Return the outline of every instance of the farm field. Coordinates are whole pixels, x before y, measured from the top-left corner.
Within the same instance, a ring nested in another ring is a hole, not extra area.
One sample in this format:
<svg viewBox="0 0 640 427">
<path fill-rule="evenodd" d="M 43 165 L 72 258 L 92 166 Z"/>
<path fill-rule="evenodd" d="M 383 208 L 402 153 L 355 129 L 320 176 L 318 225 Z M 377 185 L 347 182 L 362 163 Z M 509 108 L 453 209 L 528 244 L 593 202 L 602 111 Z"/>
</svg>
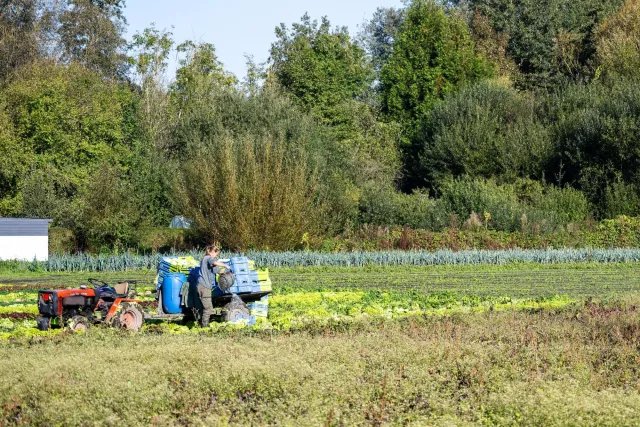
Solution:
<svg viewBox="0 0 640 427">
<path fill-rule="evenodd" d="M 640 264 L 587 264 L 511 264 L 503 266 L 359 267 L 315 267 L 270 269 L 275 291 L 270 299 L 269 318 L 248 329 L 219 323 L 208 329 L 165 322 L 150 323 L 138 335 L 96 327 L 81 335 L 63 331 L 41 332 L 35 329 L 37 289 L 81 284 L 89 277 L 138 280 L 147 309 L 154 311 L 153 295 L 146 295 L 155 273 L 141 270 L 116 273 L 0 273 L 0 377 L 0 417 L 8 424 L 37 424 L 226 425 L 230 424 L 333 425 L 373 424 L 456 425 L 492 424 L 505 425 L 632 425 L 640 423 L 636 409 L 640 403 Z"/>
</svg>

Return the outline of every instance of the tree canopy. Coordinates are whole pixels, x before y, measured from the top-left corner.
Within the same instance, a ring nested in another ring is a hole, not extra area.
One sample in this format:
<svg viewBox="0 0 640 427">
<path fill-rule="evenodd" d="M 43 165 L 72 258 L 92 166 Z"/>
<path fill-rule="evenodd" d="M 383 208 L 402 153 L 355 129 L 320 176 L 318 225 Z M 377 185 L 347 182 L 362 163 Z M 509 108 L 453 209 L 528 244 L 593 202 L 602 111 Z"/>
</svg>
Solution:
<svg viewBox="0 0 640 427">
<path fill-rule="evenodd" d="M 218 240 L 232 249 L 319 247 L 335 236 L 372 235 L 373 226 L 412 226 L 437 231 L 461 225 L 511 232 L 534 229 L 552 233 L 575 228 L 575 223 L 624 215 L 640 215 L 640 53 L 640 0 L 472 0 L 466 1 L 406 0 L 401 8 L 379 8 L 355 34 L 323 17 L 304 16 L 297 22 L 278 25 L 267 63 L 258 64 L 248 55 L 246 77 L 230 74 L 219 57 L 214 40 L 175 40 L 171 28 L 148 27 L 127 38 L 124 0 L 0 0 L 0 216 L 53 217 L 55 227 L 67 227 L 77 250 L 118 250 L 140 246 L 147 230 L 163 230 L 175 214 L 194 219 L 193 232 L 186 237 L 196 245 Z"/>
</svg>

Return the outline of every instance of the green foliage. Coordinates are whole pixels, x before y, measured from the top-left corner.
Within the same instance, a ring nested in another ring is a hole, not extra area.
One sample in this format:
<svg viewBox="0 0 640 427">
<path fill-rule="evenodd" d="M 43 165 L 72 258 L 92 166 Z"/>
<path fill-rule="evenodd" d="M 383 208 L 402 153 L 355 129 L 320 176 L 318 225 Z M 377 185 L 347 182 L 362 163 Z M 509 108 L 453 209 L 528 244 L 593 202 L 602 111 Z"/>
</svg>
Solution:
<svg viewBox="0 0 640 427">
<path fill-rule="evenodd" d="M 136 230 L 142 221 L 140 201 L 133 192 L 131 184 L 123 176 L 123 172 L 118 167 L 104 163 L 96 167 L 85 185 L 81 189 L 77 203 L 75 224 L 76 234 L 80 242 L 85 243 L 81 246 L 98 249 L 103 246 L 120 251 L 135 246 L 137 235 Z"/>
<path fill-rule="evenodd" d="M 146 250 L 162 246 L 155 237 L 150 245 L 139 243 L 140 230 L 166 225 L 174 215 L 194 216 L 201 245 L 216 237 L 234 248 L 267 247 L 290 249 L 303 246 L 332 248 L 491 247 L 581 245 L 624 245 L 634 241 L 633 232 L 619 243 L 593 235 L 588 217 L 603 218 L 640 212 L 639 107 L 636 0 L 549 0 L 405 1 L 403 8 L 379 8 L 355 40 L 344 27 L 332 28 L 328 17 L 314 22 L 307 14 L 296 24 L 278 27 L 267 64 L 257 64 L 249 57 L 247 77 L 242 85 L 223 66 L 212 43 L 187 41 L 174 46 L 171 32 L 151 26 L 125 41 L 124 0 L 0 1 L 0 215 L 52 217 L 55 225 L 73 230 L 74 239 L 60 246 L 84 250 L 118 251 L 130 246 Z M 168 59 L 175 51 L 179 64 L 172 84 L 166 75 Z"/>
<path fill-rule="evenodd" d="M 468 3 L 469 10 L 476 11 L 488 19 L 496 33 L 508 37 L 506 52 L 518 66 L 520 73 L 517 83 L 526 89 L 537 88 L 553 89 L 569 81 L 582 81 L 591 76 L 595 50 L 594 35 L 597 26 L 621 5 L 622 0 L 554 0 L 541 2 L 536 0 L 523 0 L 516 2 L 508 0 L 473 0 Z M 456 0 L 455 4 L 463 3 Z"/>
<path fill-rule="evenodd" d="M 195 149 L 182 169 L 183 176 L 176 194 L 182 211 L 194 221 L 194 225 L 203 242 L 219 241 L 226 247 L 235 249 L 260 248 L 285 249 L 297 244 L 305 233 L 320 231 L 323 224 L 323 203 L 316 199 L 318 180 L 317 170 L 312 168 L 311 153 L 303 146 L 304 141 L 294 141 L 290 144 L 282 139 L 261 138 L 247 135 L 242 137 L 218 139 L 206 142 L 201 149 Z"/>
<path fill-rule="evenodd" d="M 6 0 L 0 2 L 0 59 L 0 82 L 4 82 L 12 71 L 28 63 L 37 57 L 38 44 L 37 42 L 40 7 L 42 2 L 34 0 L 17 0 L 10 1 Z"/>
<path fill-rule="evenodd" d="M 136 33 L 130 46 L 137 53 L 132 60 L 140 80 L 142 94 L 140 102 L 140 120 L 150 142 L 155 148 L 162 148 L 166 147 L 171 122 L 170 118 L 169 99 L 165 90 L 166 78 L 165 74 L 168 66 L 168 59 L 173 46 L 172 33 L 165 30 L 157 30 L 154 24 L 140 33 Z"/>
<path fill-rule="evenodd" d="M 15 215 L 19 213 L 21 208 L 21 195 L 19 187 L 20 182 L 33 158 L 33 151 L 19 142 L 16 132 L 10 117 L 6 108 L 0 100 L 0 152 L 2 152 L 2 156 L 0 156 L 0 215 L 5 216 Z"/>
<path fill-rule="evenodd" d="M 584 192 L 595 207 L 597 216 L 601 219 L 605 213 L 605 193 L 608 185 L 621 178 L 625 183 L 634 184 L 640 181 L 640 159 L 638 145 L 640 138 L 640 84 L 634 81 L 620 80 L 612 84 L 575 85 L 569 88 L 564 92 L 549 99 L 545 118 L 550 123 L 555 144 L 552 160 L 546 174 L 552 179 L 575 186 Z"/>
<path fill-rule="evenodd" d="M 113 159 L 122 164 L 130 162 L 132 145 L 135 141 L 135 123 L 131 123 L 133 111 L 131 105 L 134 101 L 128 88 L 106 81 L 98 75 L 79 65 L 59 66 L 44 61 L 25 68 L 18 72 L 2 94 L 4 114 L 3 136 L 0 143 L 5 144 L 11 154 L 3 159 L 3 172 L 18 184 L 8 196 L 21 200 L 23 196 L 15 191 L 27 191 L 27 215 L 32 208 L 38 206 L 40 196 L 44 202 L 50 198 L 72 199 L 91 174 L 96 164 L 107 159 Z M 38 208 L 38 215 L 52 216 L 64 223 L 68 212 L 54 209 L 47 213 Z M 14 207 L 16 213 L 21 212 L 21 206 L 17 203 Z"/>
<path fill-rule="evenodd" d="M 398 145 L 400 130 L 397 125 L 381 123 L 375 108 L 360 101 L 370 90 L 373 79 L 373 71 L 363 49 L 357 41 L 352 40 L 346 28 L 331 29 L 330 23 L 326 17 L 319 23 L 311 20 L 308 15 L 304 15 L 300 23 L 295 23 L 290 31 L 284 24 L 275 29 L 278 39 L 271 47 L 272 79 L 291 96 L 296 103 L 319 119 L 342 145 L 351 159 L 349 167 L 359 183 L 377 182 L 382 185 L 388 185 L 396 178 L 399 167 Z"/>
<path fill-rule="evenodd" d="M 620 180 L 617 180 L 607 186 L 605 193 L 605 205 L 604 218 L 614 218 L 619 215 L 636 216 L 640 213 L 640 192 L 635 184 L 627 184 Z"/>
<path fill-rule="evenodd" d="M 270 52 L 274 77 L 281 86 L 292 94 L 297 103 L 332 125 L 340 115 L 335 110 L 344 102 L 362 96 L 372 81 L 372 70 L 365 57 L 365 52 L 357 42 L 352 41 L 346 28 L 339 28 L 332 31 L 330 21 L 324 16 L 320 24 L 305 14 L 299 23 L 294 23 L 290 32 L 284 24 L 276 28 L 277 41 L 273 43 Z"/>
<path fill-rule="evenodd" d="M 425 186 L 432 188 L 444 179 L 466 175 L 471 177 L 496 178 L 512 181 L 518 178 L 540 178 L 551 154 L 552 144 L 546 128 L 536 117 L 534 97 L 520 93 L 500 83 L 488 81 L 464 88 L 433 107 L 415 139 L 416 150 L 420 156 L 420 177 Z"/>
<path fill-rule="evenodd" d="M 124 0 L 70 0 L 68 8 L 61 13 L 58 33 L 63 51 L 63 56 L 68 62 L 77 61 L 90 69 L 107 77 L 116 78 L 124 78 L 129 66 L 129 62 L 125 53 L 126 41 L 123 37 L 125 31 L 126 21 L 123 14 Z"/>
<path fill-rule="evenodd" d="M 370 188 L 364 192 L 360 205 L 360 223 L 378 226 L 390 226 L 399 225 L 439 232 L 449 227 L 463 227 L 471 231 L 481 228 L 511 232 L 516 232 L 535 224 L 538 232 L 552 233 L 572 222 L 584 222 L 589 213 L 589 204 L 583 194 L 573 188 L 560 188 L 553 186 L 543 186 L 534 181 L 520 180 L 513 184 L 498 185 L 495 181 L 465 178 L 461 179 L 443 181 L 438 190 L 438 199 L 432 199 L 427 193 L 416 192 L 410 195 L 391 191 L 382 191 L 378 188 Z"/>
<path fill-rule="evenodd" d="M 360 202 L 359 223 L 377 226 L 388 226 L 399 225 L 431 230 L 443 230 L 449 225 L 450 217 L 453 213 L 444 209 L 444 205 L 433 199 L 428 194 L 417 192 L 410 194 L 405 194 L 389 189 L 384 189 L 371 186 L 365 188 Z"/>
<path fill-rule="evenodd" d="M 186 41 L 177 46 L 177 50 L 181 55 L 175 81 L 171 84 L 170 93 L 174 111 L 180 116 L 196 117 L 200 116 L 199 120 L 209 120 L 205 112 L 212 108 L 207 104 L 210 100 L 211 96 L 223 89 L 231 89 L 236 83 L 236 78 L 225 71 L 215 52 L 215 47 L 209 43 L 201 43 L 197 44 L 191 41 Z M 192 123 L 196 126 L 195 132 L 206 131 L 203 124 Z"/>
<path fill-rule="evenodd" d="M 455 12 L 447 13 L 444 8 L 429 0 L 415 0 L 409 7 L 394 41 L 393 50 L 381 73 L 382 108 L 390 117 L 407 124 L 427 118 L 430 109 L 436 101 L 455 91 L 459 86 L 492 75 L 492 66 L 474 52 L 474 45 L 467 23 Z"/>
<path fill-rule="evenodd" d="M 381 70 L 388 60 L 393 50 L 393 45 L 395 38 L 404 19 L 404 9 L 389 7 L 387 8 L 379 7 L 364 27 L 360 36 L 362 43 L 370 57 L 375 71 L 379 74 Z"/>
<path fill-rule="evenodd" d="M 636 0 L 626 0 L 622 8 L 615 14 L 611 16 L 598 27 L 596 35 L 596 49 L 597 59 L 600 66 L 598 71 L 606 75 L 614 76 L 621 76 L 629 78 L 638 78 L 640 67 L 640 53 L 638 49 L 640 38 L 640 3 Z"/>
</svg>

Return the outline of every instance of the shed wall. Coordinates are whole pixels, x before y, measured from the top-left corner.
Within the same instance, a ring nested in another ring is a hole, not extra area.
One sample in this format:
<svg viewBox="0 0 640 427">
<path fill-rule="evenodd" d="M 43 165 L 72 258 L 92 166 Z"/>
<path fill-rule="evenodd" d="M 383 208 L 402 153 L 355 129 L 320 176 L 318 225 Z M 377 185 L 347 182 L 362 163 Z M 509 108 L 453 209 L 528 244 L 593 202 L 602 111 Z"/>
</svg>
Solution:
<svg viewBox="0 0 640 427">
<path fill-rule="evenodd" d="M 48 236 L 0 236 L 0 260 L 24 260 L 31 261 L 35 258 L 39 261 L 44 261 L 48 259 Z"/>
</svg>

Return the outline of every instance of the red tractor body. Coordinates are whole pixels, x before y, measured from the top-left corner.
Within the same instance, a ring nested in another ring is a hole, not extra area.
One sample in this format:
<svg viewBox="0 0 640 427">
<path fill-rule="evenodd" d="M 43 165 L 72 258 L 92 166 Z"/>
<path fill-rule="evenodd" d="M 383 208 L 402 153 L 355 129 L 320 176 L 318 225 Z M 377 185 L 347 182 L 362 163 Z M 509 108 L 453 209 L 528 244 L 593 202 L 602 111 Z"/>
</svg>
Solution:
<svg viewBox="0 0 640 427">
<path fill-rule="evenodd" d="M 89 283 L 104 285 L 91 288 L 84 286 L 76 289 L 44 290 L 38 292 L 38 310 L 41 316 L 37 320 L 38 328 L 43 331 L 55 326 L 68 326 L 73 329 L 85 329 L 91 324 L 103 323 L 109 326 L 122 327 L 132 330 L 139 330 L 142 326 L 144 319 L 143 311 L 139 305 L 141 301 L 133 298 L 129 290 L 129 284 L 134 282 L 122 282 L 112 287 L 105 283 L 91 278 Z"/>
</svg>

